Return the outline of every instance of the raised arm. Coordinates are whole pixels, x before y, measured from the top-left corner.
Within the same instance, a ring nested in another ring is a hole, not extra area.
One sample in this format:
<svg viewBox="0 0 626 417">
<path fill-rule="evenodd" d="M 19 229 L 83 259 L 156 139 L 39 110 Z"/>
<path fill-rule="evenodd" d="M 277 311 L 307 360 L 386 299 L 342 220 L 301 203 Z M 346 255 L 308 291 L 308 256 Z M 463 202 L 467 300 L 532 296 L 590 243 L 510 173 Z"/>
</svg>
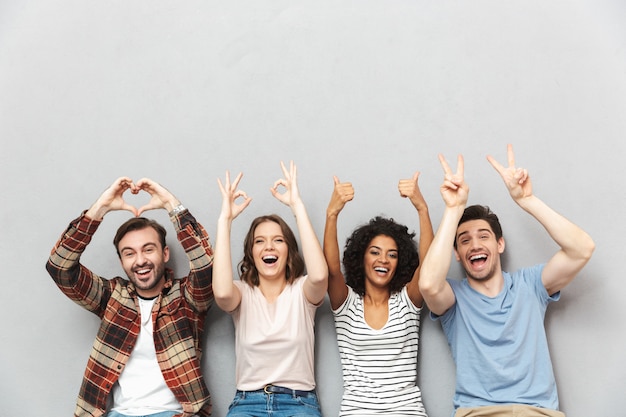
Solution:
<svg viewBox="0 0 626 417">
<path fill-rule="evenodd" d="M 340 183 L 338 178 L 334 175 L 334 187 L 329 204 L 326 211 L 326 219 L 323 242 L 323 251 L 328 267 L 329 277 L 328 288 L 328 292 L 332 309 L 336 309 L 347 299 L 348 289 L 341 268 L 340 253 L 337 234 L 337 226 L 338 216 L 347 202 L 352 200 L 354 196 L 354 190 L 351 183 Z"/>
<path fill-rule="evenodd" d="M 431 312 L 437 315 L 442 315 L 456 302 L 453 290 L 446 280 L 452 258 L 452 252 L 458 223 L 464 211 L 468 196 L 469 189 L 464 180 L 464 164 L 462 156 L 458 156 L 457 172 L 453 173 L 449 165 L 442 155 L 438 157 L 445 172 L 444 181 L 440 189 L 445 205 L 444 211 L 441 222 L 422 264 L 419 282 L 419 288 Z"/>
<path fill-rule="evenodd" d="M 284 177 L 276 181 L 271 189 L 272 194 L 280 201 L 290 207 L 295 217 L 302 246 L 302 252 L 306 267 L 308 277 L 303 288 L 307 300 L 313 304 L 318 304 L 324 299 L 328 286 L 328 269 L 320 243 L 316 236 L 303 202 L 300 196 L 297 184 L 297 174 L 296 167 L 292 160 L 288 171 L 283 162 L 280 162 Z M 279 193 L 279 187 L 285 187 L 285 192 Z"/>
<path fill-rule="evenodd" d="M 555 211 L 533 194 L 531 181 L 526 169 L 516 167 L 512 145 L 507 145 L 508 167 L 504 167 L 491 156 L 487 156 L 488 160 L 501 176 L 513 200 L 524 210 L 534 217 L 546 230 L 551 237 L 560 247 L 559 251 L 547 262 L 542 274 L 542 282 L 547 291 L 551 295 L 559 291 L 569 284 L 590 259 L 595 247 L 593 240 L 585 231 Z"/>
<path fill-rule="evenodd" d="M 215 249 L 213 272 L 213 289 L 216 302 L 221 309 L 228 312 L 235 310 L 239 305 L 241 301 L 241 294 L 238 288 L 234 284 L 233 280 L 234 278 L 232 265 L 231 248 L 231 241 L 230 243 L 232 221 L 250 204 L 251 200 L 244 191 L 237 189 L 238 185 L 243 175 L 240 172 L 231 184 L 229 173 L 227 171 L 224 184 L 218 178 L 218 183 L 222 196 L 222 206 L 217 225 Z M 240 196 L 244 201 L 237 205 L 236 201 Z"/>
<path fill-rule="evenodd" d="M 149 193 L 151 198 L 148 203 L 137 210 L 138 215 L 146 211 L 156 209 L 163 209 L 167 211 L 174 226 L 180 243 L 189 261 L 189 277 L 184 288 L 184 297 L 199 311 L 207 311 L 213 301 L 212 280 L 213 249 L 210 244 L 208 234 L 204 228 L 187 209 L 183 207 L 178 199 L 166 188 L 148 178 L 144 178 L 136 182 L 132 192 L 136 194 L 141 191 Z"/>
<path fill-rule="evenodd" d="M 98 276 L 80 263 L 80 258 L 99 226 L 106 213 L 117 210 L 127 210 L 136 215 L 138 210 L 124 201 L 123 194 L 128 190 L 137 188 L 129 177 L 120 177 L 115 180 L 82 215 L 70 223 L 53 248 L 46 264 L 47 271 L 64 294 L 84 308 L 100 316 L 104 313 L 101 300 L 111 294 L 106 280 Z"/>
<path fill-rule="evenodd" d="M 427 204 L 422 194 L 418 184 L 418 180 L 420 173 L 416 172 L 411 179 L 403 179 L 399 181 L 398 187 L 401 197 L 409 199 L 418 212 L 419 222 L 419 244 L 418 251 L 421 262 L 427 253 L 433 240 L 434 234 Z M 411 280 L 407 285 L 408 294 L 414 305 L 421 307 L 423 303 L 423 298 L 419 289 L 419 279 L 421 271 L 421 264 L 415 271 Z"/>
</svg>

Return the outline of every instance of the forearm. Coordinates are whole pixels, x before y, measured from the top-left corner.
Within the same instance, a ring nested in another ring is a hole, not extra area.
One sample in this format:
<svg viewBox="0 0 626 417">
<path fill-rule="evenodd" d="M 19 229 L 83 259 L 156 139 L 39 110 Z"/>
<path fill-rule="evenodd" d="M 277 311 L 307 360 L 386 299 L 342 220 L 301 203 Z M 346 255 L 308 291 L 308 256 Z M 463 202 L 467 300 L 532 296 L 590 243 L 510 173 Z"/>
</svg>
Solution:
<svg viewBox="0 0 626 417">
<path fill-rule="evenodd" d="M 329 277 L 331 280 L 335 277 L 342 274 L 341 273 L 340 253 L 339 249 L 337 233 L 337 215 L 327 215 L 326 220 L 323 241 L 323 252 L 328 267 Z"/>
<path fill-rule="evenodd" d="M 586 262 L 591 256 L 594 249 L 595 245 L 591 237 L 579 227 L 554 210 L 537 197 L 533 195 L 516 201 L 520 207 L 534 217 L 545 229 L 551 237 L 568 257 L 573 260 L 581 260 Z"/>
<path fill-rule="evenodd" d="M 240 300 L 238 291 L 233 282 L 233 273 L 231 253 L 230 240 L 232 220 L 226 219 L 219 217 L 216 235 L 215 252 L 213 270 L 213 288 L 215 300 L 219 307 L 225 311 L 229 312 L 235 309 L 238 305 Z"/>
<path fill-rule="evenodd" d="M 61 236 L 52 250 L 46 265 L 46 270 L 63 293 L 78 304 L 99 315 L 100 300 L 103 295 L 104 288 L 103 281 L 89 270 L 80 264 L 80 258 L 101 222 L 87 218 L 84 214 L 72 221 L 69 226 Z"/>
<path fill-rule="evenodd" d="M 305 208 L 304 204 L 300 201 L 292 206 L 292 210 L 295 217 L 302 246 L 302 251 L 307 271 L 308 278 L 310 282 L 321 287 L 326 291 L 328 275 L 328 269 L 322 248 L 316 235 Z"/>
<path fill-rule="evenodd" d="M 428 207 L 426 206 L 421 209 L 418 209 L 419 221 L 419 239 L 418 248 L 420 259 L 423 260 L 429 250 L 430 247 L 434 238 L 434 233 L 431 220 L 429 213 Z"/>
<path fill-rule="evenodd" d="M 206 311 L 209 307 L 213 298 L 212 284 L 213 266 L 213 249 L 210 243 L 208 234 L 202 225 L 196 221 L 194 217 L 187 209 L 179 213 L 171 213 L 170 218 L 177 233 L 177 237 L 185 252 L 189 262 L 190 269 L 188 285 L 188 295 L 191 301 L 199 311 Z"/>
<path fill-rule="evenodd" d="M 424 259 L 421 267 L 419 287 L 425 298 L 432 297 L 436 296 L 443 290 L 446 285 L 446 280 L 452 258 L 452 251 L 458 222 L 463 212 L 464 207 L 456 207 L 454 208 L 445 208 L 441 222 Z"/>
</svg>

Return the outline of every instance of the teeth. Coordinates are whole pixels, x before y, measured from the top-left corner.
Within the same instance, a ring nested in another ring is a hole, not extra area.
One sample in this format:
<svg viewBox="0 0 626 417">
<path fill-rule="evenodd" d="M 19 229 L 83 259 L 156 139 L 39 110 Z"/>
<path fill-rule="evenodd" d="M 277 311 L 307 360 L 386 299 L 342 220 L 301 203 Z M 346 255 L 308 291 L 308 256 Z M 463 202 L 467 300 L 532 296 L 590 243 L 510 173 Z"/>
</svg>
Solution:
<svg viewBox="0 0 626 417">
<path fill-rule="evenodd" d="M 388 271 L 388 269 L 387 268 L 377 267 L 373 269 L 375 270 L 375 271 L 383 273 L 387 273 Z"/>
<path fill-rule="evenodd" d="M 275 263 L 277 260 L 278 259 L 277 256 L 273 255 L 268 255 L 266 256 L 265 256 L 261 259 L 266 263 Z"/>
<path fill-rule="evenodd" d="M 477 255 L 470 257 L 471 262 L 472 261 L 482 259 L 486 259 L 487 257 L 486 255 L 482 254 L 478 255 Z"/>
</svg>

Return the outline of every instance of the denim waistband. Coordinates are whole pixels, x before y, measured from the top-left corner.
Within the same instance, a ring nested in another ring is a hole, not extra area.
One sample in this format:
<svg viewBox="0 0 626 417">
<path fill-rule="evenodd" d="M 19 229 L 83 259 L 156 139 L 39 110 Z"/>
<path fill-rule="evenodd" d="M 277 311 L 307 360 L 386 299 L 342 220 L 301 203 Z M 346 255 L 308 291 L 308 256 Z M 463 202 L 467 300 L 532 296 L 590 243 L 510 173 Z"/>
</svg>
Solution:
<svg viewBox="0 0 626 417">
<path fill-rule="evenodd" d="M 237 390 L 237 393 L 241 393 L 245 394 L 250 393 L 280 394 L 289 394 L 287 395 L 306 397 L 312 394 L 315 395 L 315 390 L 308 391 L 302 390 L 296 390 L 285 387 L 275 385 L 267 384 L 264 388 L 257 390 L 251 391 L 247 391 Z"/>
</svg>

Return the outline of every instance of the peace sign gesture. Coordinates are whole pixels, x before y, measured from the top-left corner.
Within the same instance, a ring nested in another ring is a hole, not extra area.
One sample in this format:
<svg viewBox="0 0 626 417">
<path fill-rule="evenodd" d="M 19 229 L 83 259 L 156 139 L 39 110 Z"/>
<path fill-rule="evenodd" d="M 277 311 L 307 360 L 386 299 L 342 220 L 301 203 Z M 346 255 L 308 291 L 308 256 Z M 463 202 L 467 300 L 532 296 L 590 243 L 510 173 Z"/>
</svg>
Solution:
<svg viewBox="0 0 626 417">
<path fill-rule="evenodd" d="M 452 170 L 442 154 L 439 154 L 439 159 L 444 171 L 444 181 L 440 188 L 440 192 L 447 207 L 464 207 L 468 200 L 469 188 L 467 184 L 464 180 L 464 161 L 462 155 L 459 155 L 457 159 L 457 170 L 454 174 Z"/>
<path fill-rule="evenodd" d="M 488 160 L 501 176 L 512 198 L 516 201 L 533 195 L 532 186 L 527 169 L 520 168 L 515 166 L 515 160 L 512 145 L 508 143 L 507 147 L 508 167 L 505 167 L 499 163 L 490 155 L 486 156 Z"/>
</svg>

